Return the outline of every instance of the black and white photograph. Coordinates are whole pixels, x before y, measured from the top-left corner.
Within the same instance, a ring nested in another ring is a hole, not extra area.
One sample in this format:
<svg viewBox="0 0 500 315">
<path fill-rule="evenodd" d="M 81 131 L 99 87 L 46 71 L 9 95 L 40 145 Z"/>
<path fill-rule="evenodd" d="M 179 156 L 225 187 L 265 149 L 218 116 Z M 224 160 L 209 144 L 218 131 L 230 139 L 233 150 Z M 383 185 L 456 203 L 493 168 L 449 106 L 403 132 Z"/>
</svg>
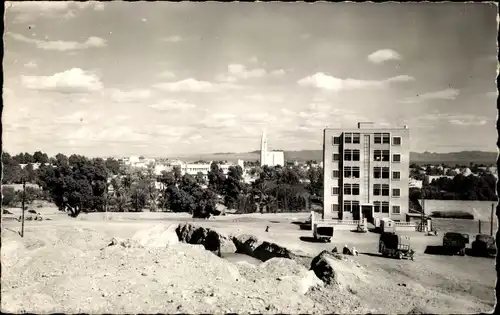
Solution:
<svg viewBox="0 0 500 315">
<path fill-rule="evenodd" d="M 2 122 L 1 241 L 1 313 L 134 314 L 492 314 L 496 307 L 498 217 L 500 213 L 497 194 L 498 124 L 498 6 L 497 2 L 361 2 L 19 1 L 4 2 Z"/>
</svg>

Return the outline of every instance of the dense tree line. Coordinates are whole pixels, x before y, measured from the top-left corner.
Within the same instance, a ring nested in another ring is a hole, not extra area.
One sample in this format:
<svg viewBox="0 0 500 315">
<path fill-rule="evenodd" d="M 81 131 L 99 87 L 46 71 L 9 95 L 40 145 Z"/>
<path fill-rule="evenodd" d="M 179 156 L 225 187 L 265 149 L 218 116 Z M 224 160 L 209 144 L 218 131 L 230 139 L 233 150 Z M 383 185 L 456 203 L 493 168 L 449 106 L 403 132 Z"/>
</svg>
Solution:
<svg viewBox="0 0 500 315">
<path fill-rule="evenodd" d="M 476 176 L 472 175 L 466 176 L 459 174 L 452 179 L 447 177 L 443 177 L 436 179 L 429 183 L 424 182 L 422 189 L 410 189 L 410 199 L 421 199 L 423 193 L 425 198 L 425 199 L 446 200 L 466 200 L 489 201 L 497 201 L 496 188 L 496 179 L 494 175 L 490 174 L 485 174 L 481 176 Z"/>
</svg>

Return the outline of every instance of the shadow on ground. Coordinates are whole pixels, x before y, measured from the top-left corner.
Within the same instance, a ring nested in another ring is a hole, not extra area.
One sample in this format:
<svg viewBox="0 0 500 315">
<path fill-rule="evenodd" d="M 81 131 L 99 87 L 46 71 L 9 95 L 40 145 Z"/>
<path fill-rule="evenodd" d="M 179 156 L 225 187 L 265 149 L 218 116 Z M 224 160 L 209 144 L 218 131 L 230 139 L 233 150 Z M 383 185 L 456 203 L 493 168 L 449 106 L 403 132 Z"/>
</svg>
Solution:
<svg viewBox="0 0 500 315">
<path fill-rule="evenodd" d="M 429 246 L 431 245 L 427 246 L 424 252 L 425 254 L 434 255 L 445 255 L 450 256 L 452 255 L 449 250 L 448 250 L 444 247 L 440 245 L 434 246 Z"/>
<path fill-rule="evenodd" d="M 301 236 L 300 239 L 301 241 L 313 243 L 325 243 L 325 241 L 320 240 L 310 236 Z"/>
<path fill-rule="evenodd" d="M 358 254 L 363 255 L 374 257 L 384 257 L 381 254 L 377 253 L 363 252 L 361 252 Z"/>
</svg>

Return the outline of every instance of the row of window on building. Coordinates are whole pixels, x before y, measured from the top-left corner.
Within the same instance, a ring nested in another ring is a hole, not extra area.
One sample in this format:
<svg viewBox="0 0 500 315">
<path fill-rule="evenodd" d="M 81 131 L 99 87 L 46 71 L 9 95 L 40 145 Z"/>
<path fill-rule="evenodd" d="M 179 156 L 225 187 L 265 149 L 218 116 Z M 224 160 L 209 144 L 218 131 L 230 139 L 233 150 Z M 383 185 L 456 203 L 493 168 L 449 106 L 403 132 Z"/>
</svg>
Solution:
<svg viewBox="0 0 500 315">
<path fill-rule="evenodd" d="M 390 189 L 388 184 L 373 184 L 373 196 L 389 196 Z M 343 184 L 343 195 L 353 195 L 360 196 L 360 188 L 359 184 Z M 400 196 L 400 188 L 392 188 L 392 197 L 399 198 Z M 340 195 L 340 187 L 332 187 L 332 195 Z"/>
<path fill-rule="evenodd" d="M 373 204 L 373 208 L 375 213 L 389 213 L 389 202 L 383 201 L 374 201 Z M 356 212 L 360 210 L 360 205 L 359 201 L 347 200 L 345 201 L 344 202 L 343 211 L 346 212 Z M 392 208 L 392 214 L 399 214 L 401 213 L 401 209 L 399 205 L 393 205 Z M 332 207 L 333 212 L 338 212 L 339 210 L 339 205 L 335 204 Z"/>
<path fill-rule="evenodd" d="M 389 167 L 373 167 L 373 177 L 376 179 L 389 179 L 390 169 Z M 353 166 L 345 166 L 344 169 L 344 178 L 360 178 L 360 168 Z M 401 175 L 400 171 L 392 171 L 392 180 L 401 180 Z M 332 170 L 332 178 L 340 178 L 340 170 Z"/>
<path fill-rule="evenodd" d="M 360 144 L 360 140 L 361 136 L 360 133 L 344 133 L 344 138 L 343 136 L 344 143 L 349 144 Z M 390 144 L 390 134 L 388 133 L 375 133 L 374 136 L 374 143 L 377 144 Z M 392 144 L 392 145 L 396 146 L 400 146 L 402 141 L 401 142 L 401 137 L 393 137 Z M 339 136 L 335 136 L 337 137 L 333 137 L 332 144 L 335 145 L 340 145 L 341 141 L 341 137 Z"/>
<path fill-rule="evenodd" d="M 373 150 L 373 161 L 383 161 L 390 162 L 390 150 Z M 354 149 L 345 149 L 344 152 L 344 156 L 343 161 L 360 161 L 360 150 Z M 393 154 L 392 162 L 398 163 L 401 162 L 401 154 Z M 340 153 L 333 153 L 333 161 L 335 162 L 340 160 Z"/>
</svg>

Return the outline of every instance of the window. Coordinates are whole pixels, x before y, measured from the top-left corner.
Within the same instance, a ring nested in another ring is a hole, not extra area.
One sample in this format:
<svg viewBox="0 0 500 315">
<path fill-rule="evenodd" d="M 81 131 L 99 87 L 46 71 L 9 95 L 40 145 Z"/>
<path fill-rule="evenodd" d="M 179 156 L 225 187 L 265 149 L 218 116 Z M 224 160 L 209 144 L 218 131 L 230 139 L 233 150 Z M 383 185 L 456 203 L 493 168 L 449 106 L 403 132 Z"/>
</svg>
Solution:
<svg viewBox="0 0 500 315">
<path fill-rule="evenodd" d="M 349 178 L 360 178 L 360 169 L 359 167 L 355 167 L 348 166 L 344 167 L 344 177 Z"/>
<path fill-rule="evenodd" d="M 392 206 L 392 213 L 395 214 L 400 214 L 400 206 Z"/>
<path fill-rule="evenodd" d="M 360 208 L 359 201 L 351 201 L 348 200 L 344 201 L 344 212 L 354 212 L 359 211 Z"/>
<path fill-rule="evenodd" d="M 344 136 L 344 143 L 350 143 L 348 144 L 352 143 L 352 133 L 345 133 Z"/>
<path fill-rule="evenodd" d="M 340 137 L 333 137 L 332 142 L 333 145 L 339 145 L 340 143 Z"/>
<path fill-rule="evenodd" d="M 382 184 L 382 196 L 389 196 L 389 185 L 387 184 Z"/>
<path fill-rule="evenodd" d="M 333 161 L 339 161 L 340 159 L 340 155 L 338 153 L 334 153 L 333 156 Z"/>
<path fill-rule="evenodd" d="M 333 170 L 332 173 L 332 177 L 335 178 L 339 178 L 340 176 L 340 171 L 338 170 Z"/>
<path fill-rule="evenodd" d="M 389 161 L 389 157 L 390 155 L 389 150 L 374 150 L 374 161 Z"/>
<path fill-rule="evenodd" d="M 339 195 L 339 187 L 332 187 L 332 195 Z"/>
<path fill-rule="evenodd" d="M 380 213 L 381 211 L 381 202 L 379 201 L 375 201 L 373 202 L 374 206 L 374 212 L 376 213 Z"/>
<path fill-rule="evenodd" d="M 374 184 L 373 189 L 373 195 L 376 196 L 380 196 L 381 194 L 381 184 Z"/>
<path fill-rule="evenodd" d="M 374 136 L 374 143 L 377 144 L 381 144 L 382 142 L 382 134 L 380 133 L 375 133 Z"/>
<path fill-rule="evenodd" d="M 400 197 L 400 190 L 399 188 L 395 188 L 393 189 L 392 190 L 392 196 L 395 197 Z"/>
<path fill-rule="evenodd" d="M 360 142 L 360 133 L 354 133 L 353 136 L 353 142 L 351 143 L 355 144 L 359 144 Z"/>
<path fill-rule="evenodd" d="M 401 155 L 399 154 L 394 154 L 393 157 L 393 162 L 401 162 Z"/>
<path fill-rule="evenodd" d="M 393 145 L 396 146 L 400 146 L 401 144 L 401 137 L 393 137 Z"/>
<path fill-rule="evenodd" d="M 349 150 L 349 149 L 344 151 L 344 160 L 347 161 L 359 161 L 360 159 L 360 150 Z"/>
<path fill-rule="evenodd" d="M 385 144 L 390 144 L 390 135 L 389 133 L 385 133 L 383 134 L 382 135 L 382 143 Z"/>
<path fill-rule="evenodd" d="M 392 179 L 395 180 L 400 180 L 400 173 L 399 171 L 396 171 L 392 172 L 393 176 L 392 174 Z"/>
<path fill-rule="evenodd" d="M 332 204 L 332 212 L 337 212 L 341 209 L 340 208 L 338 204 Z"/>
<path fill-rule="evenodd" d="M 374 178 L 378 178 L 378 179 L 382 178 L 387 179 L 389 178 L 389 167 L 374 167 Z"/>
<path fill-rule="evenodd" d="M 359 195 L 360 193 L 360 188 L 359 184 L 344 184 L 344 194 L 347 195 Z"/>
<path fill-rule="evenodd" d="M 389 213 L 389 202 L 382 202 L 382 206 L 381 207 L 382 213 Z"/>
<path fill-rule="evenodd" d="M 360 195 L 360 185 L 358 184 L 353 184 L 352 187 L 352 195 Z"/>
</svg>

